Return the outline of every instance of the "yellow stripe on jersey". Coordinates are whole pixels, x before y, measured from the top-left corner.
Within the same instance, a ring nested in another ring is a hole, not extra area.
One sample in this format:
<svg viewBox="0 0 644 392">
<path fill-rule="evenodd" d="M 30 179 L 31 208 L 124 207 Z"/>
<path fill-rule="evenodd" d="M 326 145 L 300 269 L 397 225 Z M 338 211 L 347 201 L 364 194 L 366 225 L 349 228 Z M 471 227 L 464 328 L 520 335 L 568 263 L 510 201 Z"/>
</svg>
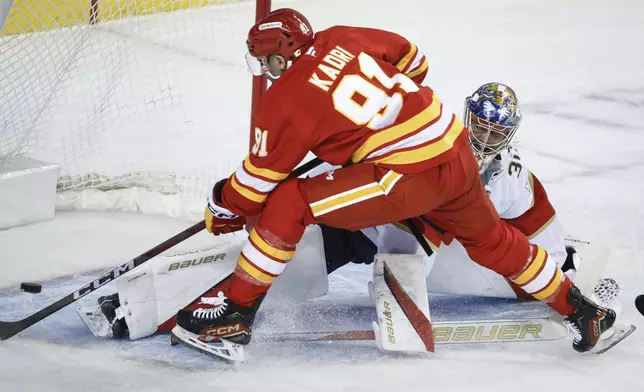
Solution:
<svg viewBox="0 0 644 392">
<path fill-rule="evenodd" d="M 561 269 L 557 268 L 554 279 L 550 283 L 547 287 L 540 291 L 531 295 L 538 300 L 543 300 L 549 297 L 554 294 L 561 284 L 563 276 Z"/>
<path fill-rule="evenodd" d="M 272 283 L 276 278 L 276 277 L 269 275 L 258 269 L 247 261 L 242 254 L 238 259 L 237 264 L 242 270 L 255 279 L 263 283 L 268 284 Z"/>
<path fill-rule="evenodd" d="M 280 183 L 271 181 L 255 176 L 251 175 L 246 171 L 242 165 L 234 172 L 237 182 L 241 185 L 246 187 L 259 194 L 265 194 L 270 192 Z"/>
<path fill-rule="evenodd" d="M 412 79 L 417 76 L 424 72 L 428 67 L 428 62 L 426 58 L 424 58 L 421 64 L 421 65 L 411 72 L 405 75 L 411 79 Z"/>
<path fill-rule="evenodd" d="M 458 117 L 454 116 L 454 121 L 452 125 L 444 136 L 438 140 L 427 145 L 413 149 L 399 152 L 380 158 L 369 159 L 369 162 L 384 164 L 399 165 L 419 163 L 436 157 L 452 148 L 455 142 L 464 129 L 464 125 Z"/>
<path fill-rule="evenodd" d="M 375 197 L 388 194 L 395 184 L 402 176 L 402 175 L 391 170 L 377 183 L 372 183 L 365 185 L 331 196 L 319 201 L 310 204 L 311 211 L 316 217 L 357 203 Z"/>
<path fill-rule="evenodd" d="M 389 172 L 385 174 L 379 182 L 379 184 L 384 193 L 384 194 L 388 194 L 397 181 L 403 176 L 391 170 Z"/>
<path fill-rule="evenodd" d="M 275 248 L 270 245 L 262 238 L 257 233 L 255 229 L 253 229 L 250 234 L 250 239 L 253 244 L 263 252 L 268 255 L 277 259 L 285 261 L 289 261 L 293 256 L 295 251 L 286 251 Z"/>
<path fill-rule="evenodd" d="M 240 185 L 236 178 L 234 173 L 231 178 L 231 185 L 235 191 L 236 191 L 244 197 L 252 201 L 259 203 L 264 203 L 268 195 L 259 194 L 252 191 Z"/>
<path fill-rule="evenodd" d="M 554 214 L 547 222 L 536 231 L 528 236 L 526 237 L 530 240 L 534 239 L 536 237 L 540 234 L 555 220 L 556 216 L 556 214 Z"/>
<path fill-rule="evenodd" d="M 521 273 L 518 277 L 511 280 L 518 285 L 523 285 L 528 282 L 532 280 L 539 272 L 546 261 L 546 253 L 542 247 L 537 247 L 537 253 L 535 257 L 531 262 L 527 269 Z"/>
<path fill-rule="evenodd" d="M 399 71 L 403 71 L 408 64 L 414 57 L 416 54 L 417 50 L 418 50 L 416 45 L 410 42 L 410 50 L 396 65 L 396 66 Z"/>
<path fill-rule="evenodd" d="M 369 154 L 383 145 L 410 134 L 418 130 L 439 117 L 441 114 L 441 102 L 435 95 L 431 104 L 424 110 L 413 117 L 402 123 L 375 133 L 366 140 L 352 155 L 352 162 L 356 163 L 361 161 Z"/>
<path fill-rule="evenodd" d="M 283 173 L 271 170 L 270 169 L 258 168 L 251 163 L 249 157 L 250 159 L 250 153 L 244 161 L 243 164 L 244 167 L 249 174 L 266 178 L 277 182 L 282 180 L 288 177 L 289 173 Z"/>
<path fill-rule="evenodd" d="M 331 212 L 340 208 L 348 206 L 367 199 L 385 194 L 378 183 L 373 183 L 357 188 L 329 197 L 309 205 L 314 216 L 319 216 Z"/>
</svg>

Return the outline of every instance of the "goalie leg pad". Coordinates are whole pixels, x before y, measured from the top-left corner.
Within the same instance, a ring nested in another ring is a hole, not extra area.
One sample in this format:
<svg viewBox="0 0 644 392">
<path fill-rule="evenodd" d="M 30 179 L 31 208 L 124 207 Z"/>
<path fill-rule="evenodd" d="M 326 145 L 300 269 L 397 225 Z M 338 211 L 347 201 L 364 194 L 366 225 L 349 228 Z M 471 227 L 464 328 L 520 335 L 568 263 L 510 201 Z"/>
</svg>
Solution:
<svg viewBox="0 0 644 392">
<path fill-rule="evenodd" d="M 133 275 L 116 281 L 118 293 L 105 297 L 100 297 L 98 306 L 90 307 L 82 307 L 76 310 L 81 319 L 91 331 L 94 336 L 102 338 L 121 338 L 128 334 L 131 341 L 152 335 L 157 331 L 158 325 L 157 302 L 153 276 L 152 263 L 146 263 L 133 271 Z M 112 316 L 107 317 L 102 302 L 108 299 L 112 304 Z M 123 333 L 115 334 L 114 323 L 122 323 L 125 319 L 125 325 L 120 327 Z"/>
<path fill-rule="evenodd" d="M 369 288 L 376 307 L 378 320 L 374 325 L 374 330 L 379 348 L 384 351 L 407 352 L 434 352 L 433 332 L 431 326 L 429 307 L 424 271 L 424 257 L 417 255 L 403 255 L 377 254 L 374 266 L 374 279 Z"/>
</svg>

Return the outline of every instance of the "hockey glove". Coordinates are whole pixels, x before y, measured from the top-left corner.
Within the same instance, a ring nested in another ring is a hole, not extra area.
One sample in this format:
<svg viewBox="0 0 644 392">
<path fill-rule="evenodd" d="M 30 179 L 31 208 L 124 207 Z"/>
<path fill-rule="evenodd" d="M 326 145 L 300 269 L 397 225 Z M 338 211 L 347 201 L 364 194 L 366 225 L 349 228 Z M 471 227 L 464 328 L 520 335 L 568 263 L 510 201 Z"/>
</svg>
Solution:
<svg viewBox="0 0 644 392">
<path fill-rule="evenodd" d="M 209 232 L 215 235 L 224 234 L 242 230 L 245 223 L 246 223 L 246 219 L 235 214 L 223 206 L 222 199 L 222 190 L 228 179 L 227 178 L 217 182 L 214 186 L 208 201 L 208 203 L 204 213 L 206 228 Z"/>
</svg>

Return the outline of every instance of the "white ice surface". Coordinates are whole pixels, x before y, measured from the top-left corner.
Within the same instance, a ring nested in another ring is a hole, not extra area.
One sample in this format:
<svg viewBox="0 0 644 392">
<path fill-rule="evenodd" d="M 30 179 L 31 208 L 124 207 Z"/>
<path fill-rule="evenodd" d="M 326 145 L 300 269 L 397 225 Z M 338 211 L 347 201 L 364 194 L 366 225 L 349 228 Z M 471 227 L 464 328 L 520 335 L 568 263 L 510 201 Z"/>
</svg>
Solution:
<svg viewBox="0 0 644 392">
<path fill-rule="evenodd" d="M 644 320 L 631 304 L 634 297 L 644 291 L 644 94 L 644 3 L 623 0 L 512 1 L 506 0 L 438 2 L 434 1 L 301 0 L 275 2 L 275 6 L 295 6 L 308 15 L 317 30 L 333 24 L 357 24 L 384 28 L 407 35 L 428 55 L 431 71 L 427 81 L 449 106 L 459 111 L 463 98 L 484 81 L 501 80 L 516 88 L 525 114 L 520 136 L 524 160 L 543 182 L 568 231 L 578 237 L 599 240 L 611 246 L 612 254 L 605 273 L 620 282 L 624 304 L 623 322 L 634 323 L 639 329 L 632 337 L 603 356 L 582 356 L 574 352 L 567 341 L 544 343 L 446 348 L 429 359 L 384 356 L 371 345 L 304 344 L 260 345 L 249 349 L 252 360 L 236 368 L 207 363 L 196 354 L 182 352 L 183 361 L 173 360 L 176 348 L 165 347 L 163 338 L 149 340 L 151 354 L 147 357 L 125 345 L 106 344 L 79 336 L 48 340 L 37 337 L 57 335 L 44 324 L 0 344 L 0 391 L 256 391 L 502 391 L 643 391 L 644 384 L 639 373 L 644 363 Z M 97 213 L 61 213 L 53 222 L 0 232 L 0 285 L 14 290 L 21 280 L 43 280 L 119 264 L 187 227 L 189 223 L 135 214 Z M 356 268 L 340 271 L 331 281 L 334 303 L 366 304 L 363 272 Z M 69 333 L 83 335 L 77 321 L 69 314 Z M 200 234 L 190 246 L 205 246 L 211 239 Z M 243 157 L 222 157 L 227 164 Z"/>
</svg>

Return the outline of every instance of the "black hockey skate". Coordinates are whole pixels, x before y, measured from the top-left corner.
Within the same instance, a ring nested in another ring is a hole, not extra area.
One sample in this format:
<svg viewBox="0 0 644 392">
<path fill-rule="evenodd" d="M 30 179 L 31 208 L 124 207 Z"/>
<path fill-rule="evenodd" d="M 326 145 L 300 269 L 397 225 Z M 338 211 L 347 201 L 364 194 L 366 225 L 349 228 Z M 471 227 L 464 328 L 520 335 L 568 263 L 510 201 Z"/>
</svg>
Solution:
<svg viewBox="0 0 644 392">
<path fill-rule="evenodd" d="M 199 340 L 207 342 L 218 339 L 225 339 L 233 343 L 244 345 L 248 344 L 251 339 L 253 321 L 256 313 L 264 297 L 264 294 L 256 300 L 251 307 L 247 307 L 241 306 L 233 302 L 226 297 L 223 291 L 219 291 L 215 297 L 202 297 L 200 303 L 211 306 L 201 307 L 194 310 L 181 309 L 177 314 L 176 321 L 178 326 L 191 333 L 200 336 Z"/>
<path fill-rule="evenodd" d="M 586 352 L 591 350 L 598 342 L 602 334 L 611 328 L 615 322 L 616 316 L 615 312 L 610 309 L 601 307 L 582 295 L 578 287 L 572 286 L 569 291 L 567 297 L 569 303 L 576 309 L 574 313 L 565 319 L 566 324 L 574 336 L 573 347 L 577 352 Z"/>
</svg>

